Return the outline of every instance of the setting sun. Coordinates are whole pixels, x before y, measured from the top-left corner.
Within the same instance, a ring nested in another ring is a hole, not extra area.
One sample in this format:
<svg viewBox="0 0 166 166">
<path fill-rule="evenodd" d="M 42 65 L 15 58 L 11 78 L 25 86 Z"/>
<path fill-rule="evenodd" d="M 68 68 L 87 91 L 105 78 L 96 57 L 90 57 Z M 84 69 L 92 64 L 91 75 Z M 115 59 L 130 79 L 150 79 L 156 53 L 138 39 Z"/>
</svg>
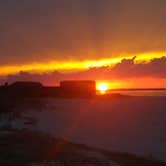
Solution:
<svg viewBox="0 0 166 166">
<path fill-rule="evenodd" d="M 103 83 L 98 83 L 97 85 L 97 89 L 100 93 L 104 94 L 108 89 L 108 83 L 102 82 Z"/>
</svg>

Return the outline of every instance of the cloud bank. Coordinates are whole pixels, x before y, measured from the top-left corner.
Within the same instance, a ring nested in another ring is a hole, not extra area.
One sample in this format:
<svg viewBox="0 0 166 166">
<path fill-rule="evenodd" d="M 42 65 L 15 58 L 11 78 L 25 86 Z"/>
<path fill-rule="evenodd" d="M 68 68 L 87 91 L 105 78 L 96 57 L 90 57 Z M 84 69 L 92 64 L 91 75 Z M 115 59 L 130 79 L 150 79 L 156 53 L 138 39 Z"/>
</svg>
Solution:
<svg viewBox="0 0 166 166">
<path fill-rule="evenodd" d="M 56 85 L 59 81 L 64 80 L 70 80 L 75 79 L 77 80 L 82 79 L 80 80 L 86 79 L 101 80 L 105 80 L 116 81 L 114 80 L 126 81 L 130 80 L 135 81 L 141 81 L 142 86 L 143 84 L 147 86 L 153 85 L 154 88 L 156 84 L 158 88 L 158 86 L 166 87 L 166 58 L 164 57 L 156 59 L 151 60 L 149 63 L 142 63 L 136 64 L 134 61 L 135 57 L 131 58 L 133 59 L 124 59 L 119 63 L 113 67 L 107 67 L 91 68 L 88 70 L 75 73 L 61 73 L 57 71 L 56 71 L 49 73 L 37 74 L 25 72 L 21 71 L 19 74 L 13 75 L 8 75 L 6 78 L 2 79 L 1 77 L 1 83 L 3 82 L 7 82 L 11 83 L 17 81 L 37 81 L 41 82 L 46 85 Z M 146 82 L 147 78 L 150 80 L 150 79 L 154 81 L 156 82 Z M 139 82 L 138 85 L 136 86 L 139 86 Z"/>
</svg>

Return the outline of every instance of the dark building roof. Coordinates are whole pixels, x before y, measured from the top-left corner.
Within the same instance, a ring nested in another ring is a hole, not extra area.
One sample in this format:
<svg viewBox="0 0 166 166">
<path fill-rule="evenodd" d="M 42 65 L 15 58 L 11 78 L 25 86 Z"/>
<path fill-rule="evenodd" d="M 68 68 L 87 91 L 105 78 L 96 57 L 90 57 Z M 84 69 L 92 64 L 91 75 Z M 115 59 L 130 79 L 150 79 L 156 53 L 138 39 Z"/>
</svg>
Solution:
<svg viewBox="0 0 166 166">
<path fill-rule="evenodd" d="M 80 81 L 74 80 L 70 80 L 68 81 L 64 81 L 60 82 L 60 87 L 62 91 L 62 94 L 64 94 L 64 96 L 73 97 L 87 97 L 94 96 L 96 93 L 96 85 L 95 81 L 87 80 L 78 80 Z"/>
<path fill-rule="evenodd" d="M 77 88 L 82 87 L 83 89 L 83 87 L 87 88 L 88 87 L 95 88 L 96 84 L 95 81 L 89 80 L 69 80 L 67 81 L 61 81 L 60 83 L 60 87 L 64 88 L 67 87 L 72 87 Z"/>
<path fill-rule="evenodd" d="M 38 82 L 30 82 L 26 81 L 28 82 L 24 81 L 18 81 L 10 85 L 10 87 L 15 88 L 33 88 L 42 87 L 42 84 Z"/>
<path fill-rule="evenodd" d="M 50 87 L 42 86 L 42 84 L 38 82 L 33 82 L 19 81 L 14 83 L 10 85 L 0 87 L 0 95 L 2 96 L 7 95 L 5 96 L 24 97 L 58 97 L 62 98 L 85 97 L 90 97 L 95 95 L 96 91 L 96 85 L 95 81 L 78 81 L 73 80 L 69 81 L 64 81 L 60 82 L 60 86 L 58 87 Z"/>
</svg>

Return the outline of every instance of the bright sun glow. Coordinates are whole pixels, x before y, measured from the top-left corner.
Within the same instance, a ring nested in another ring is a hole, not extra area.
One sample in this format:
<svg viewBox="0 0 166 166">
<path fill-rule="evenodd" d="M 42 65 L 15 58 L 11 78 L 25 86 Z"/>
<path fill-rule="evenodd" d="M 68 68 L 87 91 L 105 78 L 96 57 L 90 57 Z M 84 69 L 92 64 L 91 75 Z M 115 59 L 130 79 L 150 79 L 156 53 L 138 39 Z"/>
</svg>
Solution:
<svg viewBox="0 0 166 166">
<path fill-rule="evenodd" d="M 104 83 L 98 83 L 97 86 L 97 90 L 102 94 L 106 93 L 106 92 L 108 89 L 108 83 L 102 82 Z"/>
</svg>

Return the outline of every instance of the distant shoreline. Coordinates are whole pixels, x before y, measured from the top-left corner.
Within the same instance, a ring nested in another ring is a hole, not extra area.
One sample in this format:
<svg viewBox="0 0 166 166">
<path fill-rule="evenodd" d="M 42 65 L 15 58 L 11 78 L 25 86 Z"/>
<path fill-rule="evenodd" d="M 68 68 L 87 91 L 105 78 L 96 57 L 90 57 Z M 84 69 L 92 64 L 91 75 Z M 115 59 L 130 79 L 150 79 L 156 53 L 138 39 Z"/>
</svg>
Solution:
<svg viewBox="0 0 166 166">
<path fill-rule="evenodd" d="M 119 94 L 123 96 L 166 96 L 166 89 L 164 88 L 132 88 L 134 89 L 129 88 L 127 89 L 121 88 L 119 89 L 115 89 L 109 90 L 104 94 Z"/>
<path fill-rule="evenodd" d="M 110 89 L 107 91 L 162 91 L 160 90 L 166 91 L 166 88 L 119 88 L 117 89 Z"/>
</svg>

